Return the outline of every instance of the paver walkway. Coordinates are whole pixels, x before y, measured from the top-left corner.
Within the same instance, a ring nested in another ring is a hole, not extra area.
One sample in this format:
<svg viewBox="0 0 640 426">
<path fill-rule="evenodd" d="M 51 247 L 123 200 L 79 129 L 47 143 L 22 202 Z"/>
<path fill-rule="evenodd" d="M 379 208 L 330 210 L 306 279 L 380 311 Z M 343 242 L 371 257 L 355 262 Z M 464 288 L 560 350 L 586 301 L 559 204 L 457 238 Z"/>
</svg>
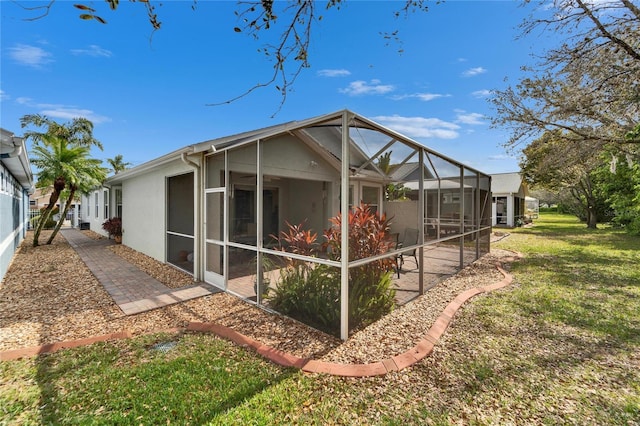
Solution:
<svg viewBox="0 0 640 426">
<path fill-rule="evenodd" d="M 172 289 L 167 287 L 141 270 L 137 267 L 111 251 L 106 247 L 115 243 L 108 239 L 95 240 L 88 237 L 78 230 L 73 228 L 61 230 L 62 234 L 79 255 L 86 265 L 125 314 L 131 315 L 196 298 L 219 292 L 220 290 L 205 283 L 199 283 L 178 289 Z"/>
</svg>

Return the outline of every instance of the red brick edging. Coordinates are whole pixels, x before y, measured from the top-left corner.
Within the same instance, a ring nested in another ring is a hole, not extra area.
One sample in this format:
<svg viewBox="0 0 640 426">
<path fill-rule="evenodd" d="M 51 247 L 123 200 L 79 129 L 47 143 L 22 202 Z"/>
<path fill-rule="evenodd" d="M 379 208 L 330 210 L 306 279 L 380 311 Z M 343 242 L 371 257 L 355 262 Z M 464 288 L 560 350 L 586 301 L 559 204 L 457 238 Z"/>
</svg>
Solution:
<svg viewBox="0 0 640 426">
<path fill-rule="evenodd" d="M 88 345 L 99 342 L 110 340 L 130 338 L 133 337 L 130 331 L 125 330 L 125 331 L 75 340 L 60 342 L 56 342 L 43 345 L 24 348 L 0 352 L 0 361 L 14 360 L 16 359 L 35 356 L 39 354 L 51 353 L 66 348 L 71 348 Z"/>
<path fill-rule="evenodd" d="M 435 345 L 451 323 L 453 317 L 463 304 L 471 298 L 477 295 L 505 287 L 512 283 L 513 277 L 497 264 L 497 268 L 504 277 L 501 281 L 484 287 L 468 289 L 457 296 L 445 309 L 436 320 L 423 339 L 412 348 L 406 352 L 384 360 L 367 364 L 341 364 L 297 357 L 286 352 L 275 349 L 224 326 L 212 323 L 191 322 L 185 329 L 189 331 L 210 332 L 227 339 L 239 345 L 252 348 L 259 354 L 277 364 L 287 367 L 294 367 L 309 373 L 323 373 L 340 376 L 353 377 L 364 377 L 382 375 L 392 371 L 399 371 L 416 363 L 432 353 Z M 131 338 L 132 334 L 128 331 L 64 342 L 61 342 L 32 347 L 0 352 L 0 361 L 11 360 L 46 353 L 54 352 L 61 349 L 87 345 L 97 342 L 116 339 Z M 175 328 L 168 331 L 178 332 L 183 329 Z"/>
</svg>

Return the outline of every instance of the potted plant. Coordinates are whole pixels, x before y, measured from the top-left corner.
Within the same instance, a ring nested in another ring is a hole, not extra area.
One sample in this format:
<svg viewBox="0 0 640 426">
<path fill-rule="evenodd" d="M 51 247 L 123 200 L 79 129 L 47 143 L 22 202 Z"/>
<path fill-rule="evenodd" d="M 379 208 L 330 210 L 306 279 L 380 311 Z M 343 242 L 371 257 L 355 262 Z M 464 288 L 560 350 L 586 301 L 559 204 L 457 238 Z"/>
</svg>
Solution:
<svg viewBox="0 0 640 426">
<path fill-rule="evenodd" d="M 122 223 L 121 218 L 117 217 L 112 218 L 108 219 L 101 225 L 103 229 L 108 232 L 110 238 L 113 236 L 116 243 L 121 243 L 122 239 Z"/>
</svg>

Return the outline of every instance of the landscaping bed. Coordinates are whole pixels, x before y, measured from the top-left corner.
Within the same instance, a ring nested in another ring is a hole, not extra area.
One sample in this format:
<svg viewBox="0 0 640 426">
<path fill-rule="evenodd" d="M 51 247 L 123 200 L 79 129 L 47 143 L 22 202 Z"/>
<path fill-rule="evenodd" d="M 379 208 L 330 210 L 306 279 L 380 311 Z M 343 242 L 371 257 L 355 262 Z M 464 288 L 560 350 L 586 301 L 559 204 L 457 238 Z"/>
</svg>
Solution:
<svg viewBox="0 0 640 426">
<path fill-rule="evenodd" d="M 228 294 L 221 293 L 130 316 L 124 315 L 60 233 L 50 246 L 31 247 L 32 234 L 30 232 L 17 253 L 0 287 L 0 351 L 82 338 L 128 330 L 135 335 L 185 326 L 191 321 L 219 323 L 275 348 L 302 357 L 349 363 L 371 362 L 396 355 L 410 348 L 425 335 L 435 319 L 456 295 L 468 288 L 485 286 L 501 280 L 502 276 L 494 267 L 495 262 L 513 253 L 505 251 L 496 251 L 470 266 L 457 275 L 442 282 L 423 297 L 395 310 L 388 316 L 355 334 L 345 343 L 333 337 L 285 317 L 269 313 Z M 192 284 L 191 276 L 124 246 L 111 246 L 113 251 L 164 283 L 173 287 Z M 46 230 L 40 238 L 48 238 Z M 93 232 L 91 238 L 100 238 Z"/>
</svg>

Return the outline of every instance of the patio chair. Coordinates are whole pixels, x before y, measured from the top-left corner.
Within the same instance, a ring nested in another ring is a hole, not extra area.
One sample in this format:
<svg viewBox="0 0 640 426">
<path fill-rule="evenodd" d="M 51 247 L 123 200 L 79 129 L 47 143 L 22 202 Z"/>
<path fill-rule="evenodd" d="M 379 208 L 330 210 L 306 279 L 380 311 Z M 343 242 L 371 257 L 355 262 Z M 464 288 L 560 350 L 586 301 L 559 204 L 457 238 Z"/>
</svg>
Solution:
<svg viewBox="0 0 640 426">
<path fill-rule="evenodd" d="M 412 246 L 416 245 L 418 241 L 419 233 L 418 229 L 412 228 L 405 228 L 403 239 L 397 243 L 397 249 L 400 249 L 404 247 Z M 399 279 L 402 266 L 404 262 L 404 257 L 407 256 L 413 257 L 418 265 L 418 261 L 416 251 L 415 247 L 414 249 L 401 253 L 396 257 L 396 268 Z"/>
</svg>

